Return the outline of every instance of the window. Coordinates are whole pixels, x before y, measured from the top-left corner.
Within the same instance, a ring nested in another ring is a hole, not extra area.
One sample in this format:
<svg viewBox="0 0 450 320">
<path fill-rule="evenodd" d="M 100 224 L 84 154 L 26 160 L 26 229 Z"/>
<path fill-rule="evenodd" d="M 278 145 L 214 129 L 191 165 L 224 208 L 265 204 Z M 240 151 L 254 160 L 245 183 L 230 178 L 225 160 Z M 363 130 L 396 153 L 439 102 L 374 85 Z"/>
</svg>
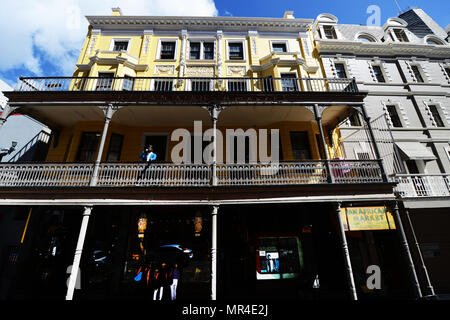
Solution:
<svg viewBox="0 0 450 320">
<path fill-rule="evenodd" d="M 447 68 L 444 68 L 448 78 L 450 79 L 450 67 L 445 67 Z"/>
<path fill-rule="evenodd" d="M 432 45 L 443 45 L 441 42 L 433 39 L 427 39 L 427 44 Z"/>
<path fill-rule="evenodd" d="M 101 136 L 99 132 L 83 132 L 81 136 L 80 142 L 76 158 L 76 162 L 93 162 L 96 155 L 100 137 Z"/>
<path fill-rule="evenodd" d="M 416 65 L 412 65 L 411 67 L 411 71 L 412 70 L 417 82 L 422 83 L 424 83 L 424 80 L 418 66 Z"/>
<path fill-rule="evenodd" d="M 444 123 L 438 110 L 436 105 L 430 105 L 428 106 L 429 108 L 435 123 L 437 127 L 445 127 Z"/>
<path fill-rule="evenodd" d="M 106 91 L 111 90 L 112 85 L 114 76 L 114 73 L 101 73 L 99 72 L 97 81 L 96 90 L 99 91 Z"/>
<path fill-rule="evenodd" d="M 287 47 L 285 42 L 279 42 L 277 43 L 272 43 L 272 51 L 275 52 L 287 52 Z"/>
<path fill-rule="evenodd" d="M 124 136 L 119 134 L 112 133 L 109 144 L 106 161 L 119 161 L 120 159 Z"/>
<path fill-rule="evenodd" d="M 326 39 L 337 39 L 337 35 L 334 26 L 323 26 L 324 34 Z"/>
<path fill-rule="evenodd" d="M 190 42 L 190 54 L 189 58 L 192 60 L 196 60 L 200 59 L 201 47 L 201 46 L 200 42 Z"/>
<path fill-rule="evenodd" d="M 294 74 L 281 74 L 281 80 L 282 90 L 285 91 L 293 92 L 294 91 L 298 91 L 298 89 L 296 81 L 296 75 Z"/>
<path fill-rule="evenodd" d="M 124 91 L 129 91 L 133 90 L 133 87 L 134 81 L 133 77 L 127 76 L 125 76 L 123 80 L 123 87 L 122 87 Z"/>
<path fill-rule="evenodd" d="M 360 116 L 358 112 L 353 112 L 349 117 L 350 125 L 353 126 L 362 126 Z"/>
<path fill-rule="evenodd" d="M 209 42 L 200 41 L 196 42 L 190 42 L 190 50 L 189 59 L 192 60 L 214 60 L 214 42 Z"/>
<path fill-rule="evenodd" d="M 127 51 L 128 47 L 128 41 L 119 41 L 115 40 L 114 42 L 113 51 L 120 51 L 124 50 Z"/>
<path fill-rule="evenodd" d="M 174 41 L 162 41 L 161 44 L 160 59 L 168 59 L 172 60 L 175 59 L 175 52 L 176 42 Z"/>
<path fill-rule="evenodd" d="M 398 41 L 403 42 L 409 42 L 408 38 L 404 30 L 402 29 L 394 29 L 394 33 Z"/>
<path fill-rule="evenodd" d="M 296 132 L 290 132 L 290 137 L 293 156 L 294 160 L 309 160 L 311 159 L 309 139 L 308 136 L 308 132 L 304 131 L 298 131 Z"/>
<path fill-rule="evenodd" d="M 335 63 L 335 66 L 337 78 L 347 78 L 347 76 L 344 64 L 342 63 Z"/>
<path fill-rule="evenodd" d="M 386 82 L 382 71 L 381 66 L 377 65 L 374 65 L 373 68 L 374 74 L 378 82 L 382 83 Z"/>
<path fill-rule="evenodd" d="M 247 81 L 245 80 L 238 80 L 228 79 L 227 82 L 228 87 L 228 91 L 235 92 L 243 91 L 247 91 Z"/>
<path fill-rule="evenodd" d="M 154 80 L 154 91 L 170 92 L 173 88 L 173 80 L 171 79 L 162 79 L 160 80 Z"/>
<path fill-rule="evenodd" d="M 386 107 L 393 127 L 403 127 L 395 105 L 387 105 Z"/>
<path fill-rule="evenodd" d="M 241 42 L 230 42 L 229 44 L 228 42 L 229 56 L 229 60 L 243 60 L 244 58 L 243 43 Z"/>
</svg>

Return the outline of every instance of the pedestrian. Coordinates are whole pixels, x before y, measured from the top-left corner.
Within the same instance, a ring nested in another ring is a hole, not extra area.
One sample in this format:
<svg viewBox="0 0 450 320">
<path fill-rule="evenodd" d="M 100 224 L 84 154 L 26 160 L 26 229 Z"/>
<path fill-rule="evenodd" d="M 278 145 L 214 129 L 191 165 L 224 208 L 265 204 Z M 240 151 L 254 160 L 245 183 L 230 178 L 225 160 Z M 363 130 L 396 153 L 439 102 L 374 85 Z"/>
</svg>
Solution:
<svg viewBox="0 0 450 320">
<path fill-rule="evenodd" d="M 171 300 L 176 300 L 176 295 L 178 279 L 180 278 L 180 274 L 178 269 L 178 265 L 176 263 L 172 271 L 172 283 L 170 287 L 171 291 Z"/>
<path fill-rule="evenodd" d="M 139 181 L 153 162 L 154 161 L 155 161 L 157 157 L 156 153 L 153 152 L 153 148 L 152 145 L 148 145 L 143 151 L 140 156 L 140 157 L 142 161 L 147 163 L 144 168 L 139 174 L 137 178 L 137 181 Z"/>
</svg>

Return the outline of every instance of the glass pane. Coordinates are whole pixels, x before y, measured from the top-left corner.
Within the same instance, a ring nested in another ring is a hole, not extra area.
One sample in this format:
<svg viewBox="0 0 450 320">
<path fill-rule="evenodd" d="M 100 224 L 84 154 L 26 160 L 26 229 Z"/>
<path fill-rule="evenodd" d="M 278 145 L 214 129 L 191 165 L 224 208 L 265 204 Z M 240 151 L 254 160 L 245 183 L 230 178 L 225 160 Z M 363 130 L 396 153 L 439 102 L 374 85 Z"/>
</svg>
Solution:
<svg viewBox="0 0 450 320">
<path fill-rule="evenodd" d="M 112 50 L 117 51 L 125 50 L 126 51 L 128 47 L 128 41 L 115 41 L 114 45 L 114 49 Z"/>
<path fill-rule="evenodd" d="M 200 43 L 198 42 L 194 42 L 190 43 L 190 59 L 200 59 Z"/>
<path fill-rule="evenodd" d="M 214 43 L 204 43 L 204 59 L 207 60 L 213 60 L 214 58 Z"/>
</svg>

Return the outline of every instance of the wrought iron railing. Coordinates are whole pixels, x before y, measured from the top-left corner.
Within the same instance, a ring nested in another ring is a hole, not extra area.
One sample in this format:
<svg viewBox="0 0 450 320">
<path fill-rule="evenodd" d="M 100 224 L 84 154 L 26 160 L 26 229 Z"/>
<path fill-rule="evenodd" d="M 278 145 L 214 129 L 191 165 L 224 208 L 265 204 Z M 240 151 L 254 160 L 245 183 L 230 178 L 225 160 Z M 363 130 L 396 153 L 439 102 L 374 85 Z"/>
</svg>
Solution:
<svg viewBox="0 0 450 320">
<path fill-rule="evenodd" d="M 155 163 L 148 165 L 144 163 L 100 163 L 96 180 L 96 186 L 107 187 L 152 186 L 212 186 L 214 179 L 218 186 L 259 185 L 288 185 L 311 184 L 325 184 L 330 182 L 326 161 L 318 160 L 284 162 L 269 164 L 253 163 L 241 164 L 217 164 L 214 171 L 216 179 L 213 178 L 213 166 L 206 164 L 189 164 Z M 41 164 L 31 163 L 0 163 L 0 187 L 64 187 L 89 186 L 92 181 L 94 164 L 69 163 L 45 163 Z M 328 163 L 335 183 L 346 184 L 378 183 L 383 182 L 379 162 L 375 160 L 333 160 Z"/>
<path fill-rule="evenodd" d="M 229 78 L 178 77 L 20 77 L 14 91 L 25 91 L 29 92 L 52 91 L 59 92 L 74 91 L 125 91 L 168 92 L 181 92 L 185 91 L 192 92 L 272 92 L 343 92 L 354 93 L 358 92 L 358 88 L 354 79 L 318 78 L 272 78 L 272 77 L 260 78 L 237 77 Z"/>
<path fill-rule="evenodd" d="M 446 197 L 450 196 L 450 176 L 443 174 L 425 174 L 405 175 L 396 175 L 396 179 L 398 183 L 396 190 L 401 196 L 406 198 L 415 197 Z"/>
</svg>

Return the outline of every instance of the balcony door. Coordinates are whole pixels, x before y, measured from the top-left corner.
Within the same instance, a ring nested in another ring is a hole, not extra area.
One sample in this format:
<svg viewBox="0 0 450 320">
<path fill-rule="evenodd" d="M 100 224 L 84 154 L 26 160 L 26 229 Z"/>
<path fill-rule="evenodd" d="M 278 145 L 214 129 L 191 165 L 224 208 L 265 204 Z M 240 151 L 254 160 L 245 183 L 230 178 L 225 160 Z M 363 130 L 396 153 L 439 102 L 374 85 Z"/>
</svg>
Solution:
<svg viewBox="0 0 450 320">
<path fill-rule="evenodd" d="M 156 161 L 161 162 L 167 161 L 167 151 L 168 135 L 166 134 L 154 134 L 149 135 L 145 136 L 144 144 L 143 148 L 151 144 L 153 148 L 153 152 L 156 153 L 157 157 Z"/>
<path fill-rule="evenodd" d="M 290 132 L 290 137 L 293 156 L 294 161 L 295 160 L 312 160 L 311 156 L 309 139 L 307 131 L 296 131 L 294 132 Z"/>
<path fill-rule="evenodd" d="M 97 151 L 101 135 L 100 132 L 83 132 L 81 136 L 77 154 L 76 158 L 76 162 L 94 162 Z"/>
</svg>

